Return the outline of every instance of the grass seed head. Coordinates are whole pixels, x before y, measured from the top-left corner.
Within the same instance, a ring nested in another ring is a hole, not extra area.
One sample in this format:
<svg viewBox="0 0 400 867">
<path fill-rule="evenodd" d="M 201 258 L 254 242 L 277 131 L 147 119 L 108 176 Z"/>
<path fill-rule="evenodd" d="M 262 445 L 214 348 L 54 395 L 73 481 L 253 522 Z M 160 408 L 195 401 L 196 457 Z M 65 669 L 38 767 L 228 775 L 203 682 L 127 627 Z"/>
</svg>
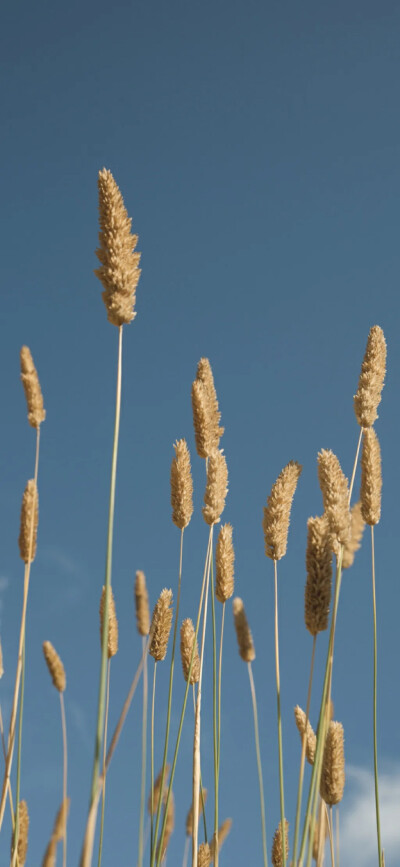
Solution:
<svg viewBox="0 0 400 867">
<path fill-rule="evenodd" d="M 160 798 L 161 786 L 162 772 L 162 768 L 154 782 L 153 793 L 153 815 L 155 815 L 157 811 Z M 170 765 L 167 763 L 165 767 L 164 782 L 162 800 L 164 801 L 167 794 L 168 786 L 168 781 L 170 770 Z M 152 812 L 151 807 L 151 792 L 148 799 L 148 810 L 150 816 Z"/>
<path fill-rule="evenodd" d="M 238 643 L 239 653 L 244 662 L 252 662 L 255 658 L 255 649 L 251 631 L 249 627 L 242 599 L 236 596 L 233 601 L 233 607 L 234 621 Z"/>
<path fill-rule="evenodd" d="M 341 545 L 349 541 L 351 531 L 350 522 L 349 499 L 348 480 L 344 475 L 337 457 L 331 450 L 321 450 L 318 455 L 318 475 L 323 501 L 325 513 L 328 521 L 332 538 L 332 548 L 337 555 Z"/>
<path fill-rule="evenodd" d="M 193 802 L 187 814 L 186 823 L 186 835 L 191 837 L 193 829 Z M 201 790 L 199 793 L 199 807 L 198 805 L 199 813 L 199 817 L 201 817 L 203 809 L 203 801 L 201 795 Z M 203 788 L 203 792 L 204 806 L 207 799 L 208 790 Z"/>
<path fill-rule="evenodd" d="M 45 641 L 43 644 L 43 652 L 54 686 L 60 693 L 64 691 L 66 687 L 66 677 L 63 664 L 59 656 L 50 641 Z"/>
<path fill-rule="evenodd" d="M 265 544 L 265 555 L 274 560 L 279 560 L 286 554 L 291 508 L 294 495 L 302 468 L 300 464 L 291 460 L 282 470 L 272 488 L 267 500 L 267 505 L 264 509 L 263 525 Z"/>
<path fill-rule="evenodd" d="M 39 515 L 38 500 L 38 493 L 35 481 L 32 478 L 27 484 L 23 495 L 21 511 L 20 527 L 19 544 L 20 556 L 26 564 L 34 561 L 36 555 L 38 522 Z"/>
<path fill-rule="evenodd" d="M 294 712 L 296 724 L 302 740 L 305 733 L 306 735 L 306 757 L 308 762 L 312 765 L 314 764 L 316 745 L 316 736 L 308 719 L 306 727 L 306 714 L 299 706 L 295 706 Z"/>
<path fill-rule="evenodd" d="M 48 844 L 42 863 L 42 867 L 56 867 L 57 847 L 57 842 L 53 835 Z"/>
<path fill-rule="evenodd" d="M 159 598 L 154 608 L 151 627 L 152 638 L 150 643 L 149 654 L 157 661 L 161 661 L 165 659 L 172 622 L 173 615 L 172 602 L 172 590 L 164 589 L 161 593 Z"/>
<path fill-rule="evenodd" d="M 210 848 L 208 843 L 202 843 L 198 850 L 198 856 L 197 863 L 198 867 L 208 867 L 211 863 L 211 853 Z"/>
<path fill-rule="evenodd" d="M 369 332 L 365 354 L 362 364 L 358 387 L 354 400 L 354 408 L 357 420 L 360 426 L 364 428 L 370 428 L 377 418 L 377 409 L 381 400 L 381 394 L 384 384 L 386 369 L 386 343 L 383 331 L 379 326 L 373 326 Z"/>
<path fill-rule="evenodd" d="M 307 524 L 308 532 L 306 554 L 306 566 L 307 576 L 305 590 L 305 625 L 309 632 L 314 636 L 328 627 L 332 582 L 332 557 L 331 538 L 326 516 L 309 518 Z"/>
<path fill-rule="evenodd" d="M 38 376 L 30 350 L 27 346 L 23 346 L 20 351 L 21 377 L 27 403 L 28 413 L 28 421 L 31 426 L 37 429 L 44 420 L 46 416 L 43 404 L 43 397 Z"/>
<path fill-rule="evenodd" d="M 284 860 L 283 853 L 284 852 L 283 845 L 285 846 L 286 861 L 289 853 L 289 837 L 288 839 L 289 823 L 285 818 L 284 823 L 285 827 L 284 834 L 282 834 L 282 826 L 280 821 L 273 838 L 271 861 L 272 860 L 273 867 L 283 867 Z"/>
<path fill-rule="evenodd" d="M 353 565 L 355 554 L 360 548 L 365 526 L 365 522 L 362 516 L 361 503 L 359 500 L 352 508 L 350 514 L 350 535 L 349 540 L 345 543 L 343 552 L 342 567 L 344 569 L 349 568 Z"/>
<path fill-rule="evenodd" d="M 235 557 L 232 536 L 233 529 L 231 524 L 227 523 L 221 527 L 218 538 L 216 548 L 216 584 L 215 588 L 216 598 L 223 603 L 233 596 L 234 588 L 234 561 Z"/>
<path fill-rule="evenodd" d="M 188 680 L 191 660 L 195 638 L 195 631 L 192 619 L 188 618 L 182 621 L 180 637 L 180 645 L 182 666 L 184 678 L 187 683 Z M 199 682 L 200 672 L 200 661 L 197 640 L 196 642 L 190 678 L 190 683 L 193 684 Z"/>
<path fill-rule="evenodd" d="M 220 426 L 221 415 L 219 408 L 218 400 L 214 382 L 214 379 L 210 362 L 208 358 L 202 357 L 198 363 L 196 375 L 196 379 L 203 383 L 206 392 L 208 405 L 208 413 L 210 421 L 210 426 L 215 443 L 215 447 L 218 448 L 220 438 L 224 433 L 224 428 Z"/>
<path fill-rule="evenodd" d="M 18 810 L 18 831 L 17 854 L 19 867 L 24 867 L 26 861 L 28 846 L 29 816 L 26 800 L 19 801 Z M 12 834 L 11 849 L 11 855 L 13 850 L 13 836 Z"/>
<path fill-rule="evenodd" d="M 162 862 L 164 861 L 167 848 L 174 829 L 175 823 L 175 810 L 174 797 L 171 790 L 168 806 L 167 812 L 165 829 L 162 844 L 162 856 L 160 860 Z M 160 839 L 157 848 L 157 861 L 160 853 L 160 844 L 161 840 Z"/>
<path fill-rule="evenodd" d="M 191 471 L 190 454 L 185 440 L 181 439 L 174 444 L 175 454 L 171 464 L 170 482 L 171 490 L 172 519 L 174 524 L 181 530 L 188 526 L 193 512 L 193 485 Z"/>
<path fill-rule="evenodd" d="M 368 525 L 373 526 L 379 523 L 381 512 L 381 497 L 382 483 L 381 454 L 379 442 L 377 435 L 373 427 L 364 430 L 362 455 L 361 460 L 361 489 L 360 493 L 362 517 Z"/>
<path fill-rule="evenodd" d="M 228 490 L 228 472 L 226 460 L 222 450 L 214 450 L 209 457 L 208 463 L 206 488 L 204 498 L 203 517 L 208 525 L 218 523 L 225 506 L 225 502 Z"/>
<path fill-rule="evenodd" d="M 108 629 L 107 650 L 108 660 L 118 652 L 118 622 L 116 614 L 114 595 L 111 587 L 110 586 L 108 612 Z M 102 647 L 105 598 L 106 589 L 103 585 L 99 612 L 100 618 L 100 643 Z"/>
<path fill-rule="evenodd" d="M 220 852 L 223 844 L 230 832 L 232 827 L 232 818 L 227 818 L 221 825 L 218 830 L 218 852 Z M 210 845 L 210 851 L 211 859 L 210 863 L 214 863 L 216 843 L 215 835 L 214 833 L 213 839 Z"/>
<path fill-rule="evenodd" d="M 150 620 L 149 601 L 144 571 L 138 570 L 135 577 L 135 588 L 134 586 L 135 601 L 137 628 L 140 635 L 145 636 L 149 634 L 150 628 Z"/>
<path fill-rule="evenodd" d="M 67 820 L 70 806 L 70 799 L 68 796 L 63 802 L 60 807 L 57 814 L 54 824 L 53 832 L 53 836 L 57 842 L 62 840 L 64 835 L 64 824 L 66 825 Z"/>
<path fill-rule="evenodd" d="M 328 730 L 325 743 L 323 758 L 320 791 L 321 796 L 326 803 L 331 806 L 338 804 L 342 800 L 345 781 L 344 737 L 344 735 L 342 723 L 331 721 Z"/>
</svg>

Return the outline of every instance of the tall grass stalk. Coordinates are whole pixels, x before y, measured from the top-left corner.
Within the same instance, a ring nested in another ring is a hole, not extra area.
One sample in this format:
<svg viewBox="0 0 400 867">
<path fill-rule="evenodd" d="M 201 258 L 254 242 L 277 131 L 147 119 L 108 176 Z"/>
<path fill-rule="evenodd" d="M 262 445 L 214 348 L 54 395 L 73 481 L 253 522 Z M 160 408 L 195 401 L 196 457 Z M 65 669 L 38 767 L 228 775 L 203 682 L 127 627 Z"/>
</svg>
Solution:
<svg viewBox="0 0 400 867">
<path fill-rule="evenodd" d="M 205 842 L 207 843 L 208 839 L 206 819 L 205 810 L 205 802 L 203 788 L 201 768 L 200 766 L 200 793 L 202 808 L 203 823 L 204 829 Z M 196 701 L 195 684 L 193 684 L 193 698 L 194 720 L 196 713 Z"/>
<path fill-rule="evenodd" d="M 279 652 L 278 604 L 278 588 L 277 561 L 278 560 L 274 559 L 274 578 L 275 612 L 275 655 L 276 677 L 277 707 L 278 733 L 279 772 L 280 790 L 280 800 L 281 822 L 282 834 L 284 833 L 285 825 L 284 788 L 283 761 L 282 732 L 281 707 L 280 694 L 280 675 Z M 286 867 L 286 845 L 282 846 L 282 866 Z"/>
<path fill-rule="evenodd" d="M 63 867 L 66 867 L 67 861 L 67 782 L 68 763 L 67 744 L 67 737 L 66 722 L 64 698 L 63 692 L 59 692 L 60 700 L 60 704 L 63 744 L 63 807 L 64 805 L 63 814 Z"/>
<path fill-rule="evenodd" d="M 374 535 L 374 526 L 371 524 L 371 550 L 372 572 L 372 589 L 373 611 L 373 629 L 374 639 L 373 656 L 374 660 L 373 665 L 373 730 L 374 752 L 374 768 L 375 790 L 376 821 L 377 833 L 378 855 L 378 865 L 380 865 L 382 860 L 381 832 L 380 821 L 379 793 L 378 776 L 377 741 L 377 622 L 376 599 L 375 564 Z"/>
<path fill-rule="evenodd" d="M 147 734 L 147 715 L 148 693 L 148 660 L 146 653 L 143 674 L 143 698 L 142 721 L 142 759 L 141 782 L 140 816 L 139 819 L 139 835 L 138 858 L 138 867 L 142 867 L 143 859 L 144 816 L 145 798 L 146 774 L 146 756 Z M 145 641 L 145 637 L 142 635 L 142 652 L 144 652 Z M 151 783 L 153 787 L 153 776 Z M 154 755 L 153 760 L 154 763 Z"/>
<path fill-rule="evenodd" d="M 259 736 L 258 714 L 257 709 L 256 694 L 251 662 L 247 662 L 252 700 L 254 721 L 255 741 L 258 771 L 260 795 L 261 819 L 262 831 L 263 851 L 264 867 L 268 867 L 267 842 L 265 816 L 265 804 L 261 757 L 260 749 Z"/>
<path fill-rule="evenodd" d="M 335 860 L 334 843 L 333 820 L 333 813 L 332 806 L 330 806 L 329 811 L 328 821 L 329 837 L 330 845 L 331 861 L 332 867 L 335 867 Z"/>
<path fill-rule="evenodd" d="M 23 709 L 24 703 L 25 668 L 25 641 L 24 639 L 22 658 L 21 685 L 20 691 L 19 712 L 18 737 L 17 764 L 16 797 L 16 809 L 13 841 L 12 854 L 12 867 L 14 867 L 17 863 L 19 828 L 19 811 L 18 807 L 20 800 L 20 788 L 21 766 L 22 734 Z"/>
<path fill-rule="evenodd" d="M 294 864 L 296 864 L 296 860 L 298 841 L 300 822 L 303 785 L 306 749 L 307 741 L 307 728 L 309 719 L 312 685 L 315 658 L 316 642 L 317 635 L 313 635 L 313 641 L 310 668 L 310 672 L 308 688 L 305 725 L 304 733 L 302 739 L 302 746 L 300 766 L 298 787 L 294 838 L 292 859 Z"/>
<path fill-rule="evenodd" d="M 109 512 L 107 538 L 105 578 L 105 588 L 101 658 L 97 722 L 90 802 L 91 807 L 95 797 L 99 775 L 101 746 L 104 734 L 105 716 L 105 696 L 106 690 L 107 668 L 108 624 L 110 591 L 111 587 L 113 535 L 117 465 L 120 419 L 122 371 L 122 345 L 123 327 L 121 324 L 118 329 L 118 354 L 114 433 L 112 455 L 109 504 Z"/>
<path fill-rule="evenodd" d="M 103 841 L 104 827 L 105 804 L 106 784 L 106 775 L 105 768 L 108 722 L 109 709 L 110 683 L 111 659 L 109 658 L 107 662 L 107 672 L 106 695 L 105 725 L 103 743 L 103 752 L 102 775 L 103 779 L 101 801 L 102 799 L 99 843 L 98 862 L 98 867 L 101 865 Z"/>
<path fill-rule="evenodd" d="M 219 779 L 220 763 L 220 752 L 221 730 L 221 701 L 222 679 L 222 661 L 223 641 L 224 633 L 225 613 L 226 603 L 223 601 L 222 606 L 221 633 L 220 636 L 219 664 L 218 681 L 218 777 Z"/>
<path fill-rule="evenodd" d="M 219 787 L 219 754 L 218 735 L 219 731 L 218 726 L 217 687 L 217 670 L 216 629 L 215 600 L 214 578 L 213 569 L 213 551 L 211 548 L 211 598 L 212 620 L 213 644 L 213 741 L 214 763 L 214 863 L 215 867 L 219 867 L 218 827 L 219 819 L 218 815 Z"/>
<path fill-rule="evenodd" d="M 5 739 L 3 720 L 1 705 L 0 706 L 0 731 L 2 744 L 2 748 L 4 760 L 6 763 L 7 755 Z M 8 788 L 9 794 L 10 808 L 12 827 L 12 831 L 14 831 L 14 822 L 15 824 L 14 813 L 13 799 L 10 779 L 8 779 Z"/>
<path fill-rule="evenodd" d="M 153 680 L 151 715 L 151 792 L 150 796 L 151 800 L 151 815 L 150 822 L 151 826 L 150 835 L 150 843 L 151 859 L 153 858 L 154 836 L 154 730 L 155 708 L 156 677 L 157 666 L 157 662 L 155 659 L 154 663 Z M 160 787 L 160 791 L 162 794 L 162 790 Z"/>
</svg>

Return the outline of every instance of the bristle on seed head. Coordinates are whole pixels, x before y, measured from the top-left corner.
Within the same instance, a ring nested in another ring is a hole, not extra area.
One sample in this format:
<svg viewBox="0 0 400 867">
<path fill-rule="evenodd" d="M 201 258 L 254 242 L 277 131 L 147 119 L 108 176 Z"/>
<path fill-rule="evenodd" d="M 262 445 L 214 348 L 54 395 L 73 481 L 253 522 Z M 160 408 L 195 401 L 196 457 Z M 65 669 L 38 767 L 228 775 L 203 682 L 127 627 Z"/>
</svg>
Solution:
<svg viewBox="0 0 400 867">
<path fill-rule="evenodd" d="M 170 480 L 171 492 L 172 518 L 173 522 L 178 528 L 182 530 L 188 526 L 193 513 L 193 485 L 191 471 L 190 454 L 185 440 L 181 439 L 174 444 L 175 454 L 171 464 Z"/>
<path fill-rule="evenodd" d="M 357 420 L 361 427 L 368 428 L 372 426 L 377 418 L 377 409 L 381 400 L 381 394 L 384 384 L 386 369 L 386 343 L 383 331 L 379 326 L 373 326 L 369 332 L 365 354 L 362 364 L 358 387 L 354 400 L 354 408 Z"/>
<path fill-rule="evenodd" d="M 274 560 L 279 560 L 286 554 L 291 508 L 294 495 L 302 468 L 300 464 L 295 461 L 290 461 L 282 470 L 272 488 L 267 500 L 267 505 L 264 509 L 263 525 L 265 544 L 265 555 Z"/>
<path fill-rule="evenodd" d="M 31 426 L 38 429 L 41 423 L 45 420 L 46 414 L 43 404 L 43 399 L 39 379 L 30 350 L 27 346 L 23 346 L 20 351 L 21 377 L 27 403 L 28 413 L 28 421 Z"/>
<path fill-rule="evenodd" d="M 157 661 L 161 661 L 165 659 L 172 622 L 173 615 L 172 602 L 172 590 L 168 589 L 164 589 L 161 593 L 154 608 L 151 626 L 151 632 L 152 636 L 149 649 L 149 654 Z"/>
<path fill-rule="evenodd" d="M 143 571 L 140 570 L 136 571 L 134 592 L 135 596 L 135 603 L 137 626 L 138 631 L 140 635 L 145 636 L 149 634 L 150 628 L 150 620 L 149 601 L 145 575 Z"/>
</svg>

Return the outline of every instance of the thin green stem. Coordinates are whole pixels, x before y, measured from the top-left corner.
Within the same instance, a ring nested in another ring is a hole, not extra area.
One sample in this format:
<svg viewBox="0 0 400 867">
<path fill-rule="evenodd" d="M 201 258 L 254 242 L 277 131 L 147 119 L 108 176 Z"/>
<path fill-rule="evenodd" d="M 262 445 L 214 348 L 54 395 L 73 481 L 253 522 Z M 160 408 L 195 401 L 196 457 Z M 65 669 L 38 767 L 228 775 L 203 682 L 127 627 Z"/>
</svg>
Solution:
<svg viewBox="0 0 400 867">
<path fill-rule="evenodd" d="M 93 766 L 90 805 L 94 801 L 99 776 L 101 745 L 104 733 L 105 707 L 105 698 L 107 673 L 108 619 L 112 572 L 112 556 L 116 482 L 121 402 L 122 364 L 122 344 L 123 326 L 119 326 L 117 378 L 116 391 L 115 416 L 113 447 L 112 453 L 107 540 L 105 578 L 105 596 L 104 601 L 102 641 L 97 723 Z"/>
<path fill-rule="evenodd" d="M 277 706 L 278 732 L 279 768 L 280 794 L 281 828 L 283 842 L 285 838 L 285 819 L 284 796 L 283 752 L 282 741 L 282 727 L 281 712 L 280 689 L 280 675 L 279 652 L 278 608 L 278 592 L 277 569 L 277 561 L 274 559 L 274 577 L 275 599 L 275 654 L 276 676 Z M 282 845 L 282 867 L 286 867 L 286 845 Z"/>
<path fill-rule="evenodd" d="M 142 759 L 141 782 L 141 795 L 140 808 L 139 833 L 138 867 L 142 867 L 143 859 L 144 814 L 145 796 L 146 772 L 146 757 L 147 735 L 147 716 L 148 694 L 148 678 L 147 655 L 146 653 L 143 672 L 143 699 L 142 722 Z M 142 651 L 144 654 L 145 640 L 144 635 L 142 638 Z"/>
<path fill-rule="evenodd" d="M 221 730 L 221 697 L 222 675 L 222 661 L 223 641 L 224 633 L 225 611 L 226 605 L 224 600 L 222 606 L 222 610 L 221 631 L 220 640 L 219 663 L 218 686 L 218 777 L 219 779 L 220 763 L 220 752 Z"/>
<path fill-rule="evenodd" d="M 67 861 L 67 771 L 68 765 L 67 742 L 67 737 L 66 722 L 64 696 L 63 692 L 59 692 L 60 698 L 61 721 L 63 741 L 63 867 L 66 867 Z"/>
<path fill-rule="evenodd" d="M 329 814 L 328 819 L 329 839 L 330 843 L 331 861 L 332 867 L 335 867 L 334 843 L 333 828 L 333 817 L 332 806 L 330 806 Z"/>
<path fill-rule="evenodd" d="M 215 598 L 215 594 L 213 568 L 213 551 L 211 551 L 211 595 L 213 646 L 213 738 L 214 760 L 214 838 L 215 842 L 214 861 L 215 867 L 219 866 L 219 853 L 217 837 L 218 836 L 219 778 L 219 760 L 218 737 L 217 704 L 217 692 L 216 633 Z"/>
<path fill-rule="evenodd" d="M 156 674 L 157 666 L 157 662 L 156 659 L 154 665 L 153 682 L 152 699 L 151 722 L 151 826 L 150 839 L 151 859 L 153 858 L 154 842 L 154 727 L 155 705 Z"/>
<path fill-rule="evenodd" d="M 110 685 L 110 668 L 111 660 L 109 657 L 107 665 L 106 701 L 105 722 L 103 745 L 103 756 L 102 775 L 103 779 L 102 786 L 102 795 L 101 818 L 99 842 L 98 867 L 101 865 L 103 841 L 104 827 L 105 804 L 106 784 L 106 775 L 105 766 L 106 754 L 109 707 Z"/>
<path fill-rule="evenodd" d="M 200 767 L 200 793 L 202 809 L 203 821 L 205 841 L 207 844 L 208 840 L 207 829 L 205 811 L 205 803 L 203 787 L 201 769 Z M 193 700 L 194 718 L 196 713 L 196 701 L 195 688 L 195 684 L 193 684 Z"/>
<path fill-rule="evenodd" d="M 340 847 L 339 824 L 339 803 L 336 807 L 336 867 L 339 867 L 340 857 Z"/>
<path fill-rule="evenodd" d="M 349 489 L 349 497 L 348 501 L 350 507 L 352 493 L 353 489 L 356 471 L 359 455 L 361 444 L 363 433 L 363 428 L 360 428 L 360 431 L 358 441 L 355 458 L 353 466 L 352 474 Z"/>
<path fill-rule="evenodd" d="M 373 655 L 374 659 L 373 666 L 373 729 L 374 751 L 374 766 L 375 788 L 376 821 L 377 833 L 378 855 L 378 864 L 381 865 L 382 855 L 380 817 L 379 797 L 378 774 L 377 741 L 377 621 L 376 598 L 375 563 L 374 534 L 374 528 L 371 524 L 371 548 L 372 570 L 372 588 L 373 610 Z"/>
<path fill-rule="evenodd" d="M 265 814 L 265 805 L 261 758 L 259 736 L 258 714 L 257 709 L 256 694 L 251 662 L 248 662 L 248 671 L 249 675 L 252 700 L 254 721 L 255 741 L 258 771 L 260 795 L 261 819 L 262 831 L 263 851 L 264 867 L 268 867 L 267 844 Z"/>
<path fill-rule="evenodd" d="M 306 712 L 305 730 L 302 739 L 302 747 L 299 776 L 296 813 L 295 826 L 295 831 L 293 847 L 293 853 L 292 860 L 295 865 L 296 859 L 299 833 L 301 810 L 302 795 L 304 776 L 305 761 L 307 738 L 307 729 L 309 718 L 311 697 L 313 674 L 314 668 L 316 641 L 317 635 L 313 635 L 313 640 L 308 688 Z"/>
<path fill-rule="evenodd" d="M 13 852 L 12 865 L 15 866 L 17 859 L 18 842 L 19 832 L 19 814 L 20 792 L 21 761 L 22 755 L 22 725 L 23 717 L 24 695 L 25 673 L 25 638 L 24 638 L 22 654 L 21 686 L 20 689 L 19 713 L 18 736 L 17 759 L 16 801 L 16 815 L 14 831 Z"/>
<path fill-rule="evenodd" d="M 3 720 L 1 706 L 0 704 L 0 727 L 2 746 L 4 760 L 6 761 L 7 757 L 7 753 L 5 741 Z M 8 780 L 8 786 L 10 806 L 11 817 L 12 825 L 12 831 L 14 832 L 15 823 L 14 814 L 14 810 L 12 793 L 10 780 Z"/>
</svg>

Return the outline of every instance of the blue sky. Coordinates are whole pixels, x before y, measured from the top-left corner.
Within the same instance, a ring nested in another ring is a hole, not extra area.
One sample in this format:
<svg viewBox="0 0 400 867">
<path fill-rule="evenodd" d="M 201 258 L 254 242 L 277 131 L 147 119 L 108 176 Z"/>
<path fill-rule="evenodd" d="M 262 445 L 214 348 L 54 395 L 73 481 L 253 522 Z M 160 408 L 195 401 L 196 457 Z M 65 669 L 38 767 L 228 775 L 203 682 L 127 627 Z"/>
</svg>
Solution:
<svg viewBox="0 0 400 867">
<path fill-rule="evenodd" d="M 381 324 L 388 342 L 388 375 L 377 425 L 384 461 L 383 514 L 376 536 L 379 625 L 379 747 L 386 807 L 387 864 L 400 860 L 400 838 L 390 806 L 399 801 L 400 703 L 396 688 L 399 588 L 397 575 L 399 316 L 398 203 L 400 199 L 398 94 L 400 10 L 397 3 L 237 2 L 84 2 L 29 4 L 23 0 L 4 6 L 1 38 L 3 251 L 2 256 L 2 424 L 0 612 L 5 671 L 1 686 L 3 714 L 7 720 L 13 688 L 23 573 L 16 544 L 22 491 L 33 471 L 34 433 L 28 426 L 19 372 L 19 347 L 29 344 L 40 374 L 48 416 L 42 428 L 40 479 L 40 534 L 29 599 L 22 791 L 32 813 L 28 867 L 40 863 L 61 794 L 59 709 L 42 657 L 41 642 L 50 638 L 66 663 L 71 807 L 68 863 L 77 864 L 89 791 L 99 666 L 98 607 L 103 579 L 118 330 L 108 323 L 95 274 L 97 237 L 97 173 L 104 165 L 114 173 L 139 236 L 143 272 L 137 292 L 137 318 L 124 332 L 123 404 L 117 495 L 113 583 L 120 625 L 120 651 L 113 664 L 111 725 L 116 719 L 139 655 L 132 596 L 135 569 L 145 570 L 153 603 L 164 585 L 176 589 L 179 536 L 170 516 L 169 471 L 175 439 L 186 436 L 192 454 L 196 511 L 185 538 L 182 616 L 194 616 L 206 546 L 206 528 L 201 516 L 205 470 L 194 449 L 189 391 L 200 356 L 210 357 L 220 402 L 230 482 L 225 518 L 235 526 L 236 592 L 244 599 L 257 647 L 254 668 L 260 711 L 269 844 L 279 819 L 274 679 L 272 564 L 263 556 L 262 507 L 277 475 L 290 458 L 304 465 L 294 504 L 288 552 L 280 567 L 281 648 L 287 812 L 292 825 L 300 743 L 293 721 L 293 705 L 304 704 L 311 643 L 303 623 L 304 563 L 307 517 L 322 512 L 315 460 L 320 448 L 332 448 L 350 474 L 358 435 L 352 404 L 369 327 Z M 360 808 L 367 828 L 372 766 L 370 549 L 368 536 L 343 586 L 334 681 L 335 715 L 344 724 L 349 771 L 342 811 L 343 847 Z M 247 674 L 238 654 L 229 611 L 225 645 L 220 814 L 235 821 L 220 866 L 262 862 L 257 780 Z M 109 777 L 103 864 L 135 864 L 138 805 L 140 702 L 133 708 Z M 189 713 L 176 779 L 177 823 L 167 862 L 181 863 L 190 790 L 191 723 Z M 203 777 L 212 790 L 211 690 L 206 686 L 203 727 Z M 369 847 L 348 848 L 354 866 L 375 864 L 374 840 Z M 168 671 L 167 664 L 159 678 L 158 745 L 161 741 Z M 173 732 L 184 685 L 178 667 Z M 0 846 L 0 862 L 8 861 L 8 819 Z M 326 639 L 322 636 L 316 675 L 320 674 Z"/>
</svg>

